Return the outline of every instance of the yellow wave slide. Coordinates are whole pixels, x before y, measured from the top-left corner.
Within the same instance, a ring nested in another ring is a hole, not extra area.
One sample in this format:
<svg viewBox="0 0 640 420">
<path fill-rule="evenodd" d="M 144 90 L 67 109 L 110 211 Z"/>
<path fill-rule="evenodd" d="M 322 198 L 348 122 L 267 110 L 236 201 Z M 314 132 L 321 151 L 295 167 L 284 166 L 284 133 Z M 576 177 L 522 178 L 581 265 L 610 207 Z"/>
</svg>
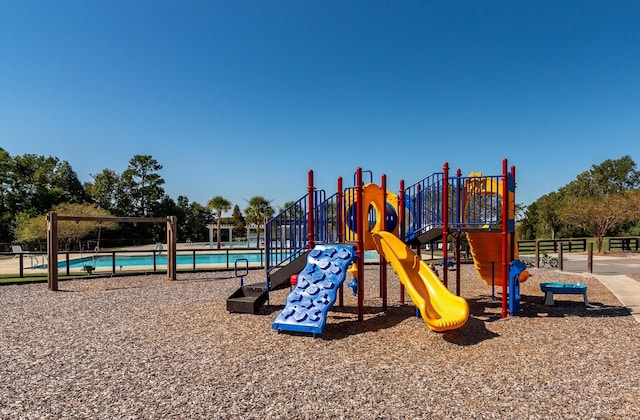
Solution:
<svg viewBox="0 0 640 420">
<path fill-rule="evenodd" d="M 392 266 L 413 302 L 419 310 L 424 321 L 431 330 L 441 332 L 459 328 L 465 324 L 469 315 L 469 308 L 466 300 L 450 292 L 427 264 L 396 236 L 388 232 L 371 232 L 378 253 L 384 257 Z"/>
</svg>

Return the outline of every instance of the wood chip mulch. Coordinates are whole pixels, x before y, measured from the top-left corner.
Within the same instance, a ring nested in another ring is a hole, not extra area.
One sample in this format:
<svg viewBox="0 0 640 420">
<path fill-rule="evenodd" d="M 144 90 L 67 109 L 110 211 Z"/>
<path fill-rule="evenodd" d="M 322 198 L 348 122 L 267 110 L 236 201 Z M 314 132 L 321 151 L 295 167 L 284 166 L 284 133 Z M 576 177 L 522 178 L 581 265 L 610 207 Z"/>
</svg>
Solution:
<svg viewBox="0 0 640 420">
<path fill-rule="evenodd" d="M 0 417 L 8 419 L 27 418 L 121 419 L 128 418 L 342 418 L 346 419 L 451 418 L 543 418 L 639 418 L 640 402 L 640 325 L 608 290 L 592 276 L 567 274 L 551 269 L 531 269 L 531 278 L 523 284 L 520 316 L 501 319 L 500 287 L 492 300 L 491 289 L 477 276 L 471 264 L 460 269 L 461 295 L 468 300 L 472 314 L 466 324 L 458 330 L 435 334 L 417 317 L 410 299 L 399 305 L 399 281 L 389 268 L 388 310 L 382 313 L 379 289 L 379 266 L 366 267 L 364 322 L 357 322 L 357 299 L 345 288 L 345 305 L 330 312 L 324 332 L 315 339 L 305 334 L 277 333 L 270 326 L 284 303 L 289 289 L 272 292 L 270 305 L 256 315 L 226 313 L 226 299 L 239 285 L 232 272 L 179 274 L 179 281 L 170 282 L 162 275 L 89 279 L 60 282 L 60 292 L 49 292 L 44 284 L 0 286 Z M 558 296 L 554 307 L 544 305 L 539 283 L 544 281 L 579 282 L 588 284 L 589 307 L 585 307 L 581 296 Z M 264 281 L 264 272 L 252 270 L 245 283 Z M 454 290 L 456 271 L 449 271 L 449 288 Z"/>
</svg>

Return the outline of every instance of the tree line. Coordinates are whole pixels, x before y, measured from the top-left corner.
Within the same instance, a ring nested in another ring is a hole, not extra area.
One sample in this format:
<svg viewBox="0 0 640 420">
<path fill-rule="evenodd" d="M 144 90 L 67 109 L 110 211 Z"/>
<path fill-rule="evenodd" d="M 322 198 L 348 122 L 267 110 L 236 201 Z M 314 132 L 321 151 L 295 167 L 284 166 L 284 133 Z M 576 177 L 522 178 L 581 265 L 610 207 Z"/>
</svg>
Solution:
<svg viewBox="0 0 640 420">
<path fill-rule="evenodd" d="M 214 197 L 205 204 L 201 204 L 181 195 L 175 200 L 166 194 L 163 187 L 165 181 L 160 174 L 163 166 L 150 155 L 135 155 L 129 161 L 127 167 L 121 174 L 108 168 L 91 175 L 92 181 L 82 183 L 68 161 L 49 156 L 30 154 L 12 156 L 0 147 L 0 244 L 19 243 L 30 249 L 38 249 L 46 238 L 46 213 L 53 210 L 65 215 L 72 215 L 160 217 L 175 215 L 178 221 L 178 241 L 208 241 L 207 225 L 214 224 L 217 228 L 217 246 L 221 247 L 221 224 L 233 224 L 233 235 L 237 238 L 246 237 L 246 223 L 264 224 L 275 212 L 270 201 L 262 196 L 255 196 L 250 199 L 242 212 L 239 206 L 219 195 Z M 159 242 L 166 238 L 166 226 L 159 224 L 108 224 L 61 222 L 59 229 L 63 249 L 79 249 L 86 240 L 97 234 L 103 246 L 117 246 Z M 222 216 L 231 209 L 233 215 L 226 217 Z M 256 245 L 260 240 L 260 230 L 257 231 Z"/>
<path fill-rule="evenodd" d="M 609 159 L 577 175 L 576 179 L 555 191 L 544 195 L 526 207 L 523 218 L 518 223 L 518 238 L 523 239 L 538 239 L 549 238 L 554 239 L 578 237 L 595 237 L 597 251 L 602 252 L 603 239 L 607 236 L 640 236 L 640 173 L 636 168 L 636 164 L 630 156 L 626 155 L 618 159 Z"/>
<path fill-rule="evenodd" d="M 162 166 L 151 155 L 134 155 L 122 174 L 108 168 L 91 175 L 92 181 L 82 183 L 68 161 L 34 154 L 12 156 L 0 147 L 0 244 L 19 243 L 33 250 L 46 239 L 46 224 L 44 215 L 52 210 L 65 215 L 159 216 L 176 215 L 178 220 L 178 240 L 200 242 L 208 241 L 208 224 L 216 225 L 218 248 L 222 237 L 221 224 L 232 224 L 234 237 L 245 237 L 247 223 L 262 225 L 276 213 L 270 201 L 262 196 L 251 197 L 243 211 L 220 194 L 215 196 L 204 205 L 179 195 L 175 201 L 165 193 L 163 186 L 165 182 L 160 173 Z M 526 207 L 519 205 L 520 213 L 517 230 L 518 239 L 564 238 L 594 236 L 600 253 L 604 236 L 640 236 L 640 173 L 631 157 L 626 155 L 618 159 L 605 161 L 578 175 L 575 180 L 555 191 L 544 195 Z M 166 227 L 160 224 L 103 224 L 66 222 L 60 226 L 60 237 L 66 239 L 62 249 L 80 248 L 83 241 L 96 234 L 105 247 L 157 242 L 166 238 Z M 260 230 L 257 231 L 256 245 L 260 243 Z M 231 217 L 222 216 L 232 209 Z M 284 209 L 292 203 L 284 203 Z"/>
</svg>

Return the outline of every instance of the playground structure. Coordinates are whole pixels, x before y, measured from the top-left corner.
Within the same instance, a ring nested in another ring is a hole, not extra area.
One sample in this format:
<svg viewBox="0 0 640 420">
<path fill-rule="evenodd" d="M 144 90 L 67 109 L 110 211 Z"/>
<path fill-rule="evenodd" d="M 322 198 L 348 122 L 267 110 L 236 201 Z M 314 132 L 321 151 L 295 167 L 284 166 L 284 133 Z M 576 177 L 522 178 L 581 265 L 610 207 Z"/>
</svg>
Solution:
<svg viewBox="0 0 640 420">
<path fill-rule="evenodd" d="M 327 198 L 325 191 L 315 188 L 313 181 L 313 171 L 309 170 L 307 194 L 268 222 L 265 228 L 266 283 L 252 286 L 262 288 L 260 299 L 269 302 L 269 291 L 289 286 L 289 276 L 298 274 L 298 282 L 288 298 L 286 306 L 273 323 L 273 329 L 320 333 L 324 327 L 327 309 L 337 300 L 339 306 L 343 304 L 343 284 L 348 271 L 356 274 L 359 322 L 363 320 L 365 291 L 364 266 L 364 250 L 376 250 L 380 255 L 381 268 L 389 262 L 401 280 L 400 302 L 404 303 L 405 288 L 429 328 L 437 332 L 462 327 L 468 318 L 468 304 L 460 295 L 460 270 L 456 270 L 456 295 L 448 291 L 448 270 L 444 270 L 441 280 L 420 257 L 420 245 L 443 239 L 443 267 L 449 266 L 448 243 L 451 235 L 456 264 L 460 267 L 461 235 L 466 234 L 476 270 L 481 278 L 489 285 L 502 287 L 502 318 L 513 315 L 519 310 L 519 280 L 528 277 L 523 264 L 512 264 L 517 257 L 515 246 L 515 168 L 507 169 L 507 160 L 503 159 L 502 175 L 486 176 L 476 172 L 463 177 L 460 170 L 450 178 L 448 163 L 444 164 L 442 172 L 433 174 L 406 188 L 401 180 L 398 195 L 387 191 L 386 176 L 382 174 L 380 186 L 374 184 L 371 173 L 358 168 L 354 176 L 354 186 L 343 189 L 342 178 L 338 178 L 337 193 Z M 335 257 L 338 245 L 343 252 L 355 251 L 352 270 Z M 383 311 L 387 310 L 386 270 L 380 269 L 380 285 Z M 254 299 L 243 295 L 241 289 L 234 294 L 246 300 Z M 370 183 L 363 183 L 363 173 L 371 176 Z"/>
</svg>

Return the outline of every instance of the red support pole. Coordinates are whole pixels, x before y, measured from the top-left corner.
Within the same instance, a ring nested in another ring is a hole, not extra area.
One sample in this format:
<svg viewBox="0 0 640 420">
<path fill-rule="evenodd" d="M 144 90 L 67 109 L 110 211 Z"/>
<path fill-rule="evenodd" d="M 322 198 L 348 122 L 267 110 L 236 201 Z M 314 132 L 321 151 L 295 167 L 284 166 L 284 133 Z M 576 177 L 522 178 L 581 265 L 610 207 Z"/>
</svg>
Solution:
<svg viewBox="0 0 640 420">
<path fill-rule="evenodd" d="M 464 207 L 462 204 L 463 194 L 460 187 L 462 173 L 459 167 L 456 172 L 456 218 L 457 218 L 456 222 L 458 229 L 455 234 L 455 239 L 456 273 L 456 295 L 460 297 L 461 281 L 461 263 L 460 259 L 461 253 L 461 227 L 464 222 Z"/>
<path fill-rule="evenodd" d="M 399 203 L 398 207 L 399 211 L 398 219 L 399 227 L 400 238 L 404 243 L 406 236 L 406 231 L 405 208 L 405 189 L 404 180 L 400 181 L 399 199 Z M 400 281 L 400 298 L 399 302 L 404 305 L 404 297 L 405 293 L 404 286 Z"/>
<path fill-rule="evenodd" d="M 454 235 L 455 239 L 455 243 L 456 251 L 455 249 L 456 261 L 456 295 L 460 297 L 461 281 L 461 264 L 460 260 L 461 252 L 461 233 L 456 231 Z"/>
<path fill-rule="evenodd" d="M 314 189 L 313 170 L 309 170 L 308 173 L 308 249 L 311 250 L 315 247 L 315 225 L 314 216 L 315 212 L 314 195 Z"/>
<path fill-rule="evenodd" d="M 406 236 L 405 227 L 405 195 L 404 191 L 405 189 L 404 184 L 404 180 L 400 180 L 400 187 L 398 197 L 398 211 L 399 235 L 400 239 L 404 242 Z"/>
<path fill-rule="evenodd" d="M 446 288 L 448 286 L 448 251 L 447 247 L 448 243 L 448 216 L 449 208 L 448 191 L 449 177 L 448 173 L 449 169 L 449 165 L 445 161 L 443 168 L 443 183 L 442 214 L 442 227 L 443 237 L 442 241 L 443 271 L 443 282 Z"/>
<path fill-rule="evenodd" d="M 356 247 L 358 259 L 358 321 L 363 322 L 364 304 L 364 238 L 366 218 L 363 215 L 363 192 L 362 169 L 358 166 L 356 173 L 356 222 L 357 238 Z"/>
<path fill-rule="evenodd" d="M 344 219 L 343 196 L 343 190 L 342 177 L 338 177 L 337 184 L 337 198 L 336 203 L 337 209 L 337 237 L 339 243 L 344 243 Z M 338 306 L 344 306 L 344 285 L 342 284 L 338 291 Z"/>
<path fill-rule="evenodd" d="M 501 232 L 502 238 L 502 306 L 501 318 L 506 318 L 508 315 L 508 303 L 507 299 L 508 291 L 508 270 L 509 266 L 508 255 L 508 228 L 507 223 L 509 214 L 508 209 L 508 186 L 507 163 L 506 157 L 503 161 L 502 180 L 503 180 L 502 187 L 502 228 Z"/>
<path fill-rule="evenodd" d="M 464 209 L 462 203 L 464 196 L 463 192 L 460 187 L 461 183 L 461 179 L 462 173 L 459 167 L 456 172 L 456 199 L 455 197 L 456 205 L 456 224 L 458 225 L 458 229 L 460 232 L 460 227 L 464 222 L 464 213 L 463 215 Z"/>
<path fill-rule="evenodd" d="M 381 254 L 379 263 L 380 271 L 380 296 L 382 299 L 382 307 L 383 311 L 387 311 L 387 263 L 385 258 Z M 386 174 L 382 174 L 381 185 L 383 192 L 383 208 L 381 211 L 381 230 L 386 232 L 386 213 L 387 191 L 387 185 Z"/>
<path fill-rule="evenodd" d="M 514 229 L 510 234 L 511 244 L 510 248 L 511 252 L 510 259 L 512 261 L 516 259 L 516 252 L 515 252 L 517 244 L 516 245 L 515 228 L 515 208 L 514 211 Z M 514 198 L 514 206 L 515 204 L 515 192 L 516 182 L 515 184 L 516 177 L 516 173 L 515 166 L 511 166 L 511 173 L 512 181 L 514 186 L 513 190 Z"/>
<path fill-rule="evenodd" d="M 338 177 L 337 186 L 337 204 L 336 202 L 337 210 L 337 234 L 339 243 L 344 243 L 344 232 L 345 228 L 344 223 L 344 206 L 343 202 L 344 198 L 342 177 Z"/>
</svg>

